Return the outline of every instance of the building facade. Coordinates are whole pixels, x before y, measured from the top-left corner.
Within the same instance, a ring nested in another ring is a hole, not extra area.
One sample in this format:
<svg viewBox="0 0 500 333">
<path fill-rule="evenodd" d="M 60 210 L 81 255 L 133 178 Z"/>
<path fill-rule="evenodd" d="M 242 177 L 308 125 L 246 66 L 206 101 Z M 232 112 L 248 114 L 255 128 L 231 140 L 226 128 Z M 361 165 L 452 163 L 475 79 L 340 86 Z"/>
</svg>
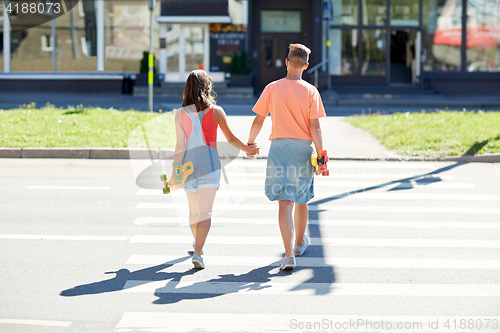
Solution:
<svg viewBox="0 0 500 333">
<path fill-rule="evenodd" d="M 303 43 L 312 49 L 310 67 L 323 62 L 319 68 L 321 88 L 327 87 L 328 79 L 332 85 L 359 85 L 361 91 L 365 84 L 387 86 L 413 86 L 444 93 L 498 93 L 500 89 L 500 0 L 162 0 L 154 9 L 153 38 L 156 71 L 164 82 L 184 82 L 190 70 L 201 68 L 206 70 L 216 82 L 226 81 L 229 76 L 233 54 L 249 53 L 255 91 L 259 91 L 268 83 L 286 75 L 285 60 L 289 43 Z M 13 15 L 12 8 L 17 2 L 12 0 L 8 9 L 6 0 L 1 8 L 0 89 L 44 89 L 93 87 L 119 90 L 124 77 L 138 74 L 143 53 L 149 49 L 150 29 L 148 1 L 119 0 L 115 1 L 96 0 L 90 1 L 65 0 L 61 2 L 63 12 L 53 20 L 49 12 L 36 13 L 31 16 Z M 32 0 L 38 5 L 48 3 L 44 0 Z"/>
</svg>

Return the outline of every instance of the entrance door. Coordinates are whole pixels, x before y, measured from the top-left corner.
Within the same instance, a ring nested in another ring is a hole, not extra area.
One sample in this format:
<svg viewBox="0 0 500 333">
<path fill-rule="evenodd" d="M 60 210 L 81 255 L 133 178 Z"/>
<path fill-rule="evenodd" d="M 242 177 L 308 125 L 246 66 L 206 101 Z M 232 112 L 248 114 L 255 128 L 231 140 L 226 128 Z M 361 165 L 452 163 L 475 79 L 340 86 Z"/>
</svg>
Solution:
<svg viewBox="0 0 500 333">
<path fill-rule="evenodd" d="M 417 53 L 416 51 L 417 45 L 417 31 L 412 29 L 404 29 L 400 30 L 392 30 L 391 35 L 390 71 L 390 83 L 400 83 L 415 84 L 416 82 L 417 61 L 416 57 Z"/>
<path fill-rule="evenodd" d="M 288 33 L 284 34 L 272 33 L 261 33 L 260 68 L 260 88 L 262 89 L 271 82 L 279 79 L 285 77 L 287 73 L 285 61 L 288 54 L 289 45 L 295 43 L 301 43 L 301 34 L 293 34 Z"/>
</svg>

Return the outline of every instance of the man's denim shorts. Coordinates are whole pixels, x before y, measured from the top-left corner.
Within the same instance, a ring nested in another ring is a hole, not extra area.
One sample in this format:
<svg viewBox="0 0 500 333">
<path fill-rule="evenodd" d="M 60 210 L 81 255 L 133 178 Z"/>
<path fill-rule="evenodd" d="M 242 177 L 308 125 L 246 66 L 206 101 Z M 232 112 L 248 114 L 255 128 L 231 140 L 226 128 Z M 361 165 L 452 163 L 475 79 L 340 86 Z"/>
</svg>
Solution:
<svg viewBox="0 0 500 333">
<path fill-rule="evenodd" d="M 296 203 L 306 203 L 314 197 L 314 168 L 311 163 L 311 156 L 313 152 L 312 142 L 306 140 L 286 138 L 279 138 L 272 141 L 267 161 L 265 188 L 265 194 L 271 201 L 284 200 L 290 200 Z"/>
</svg>

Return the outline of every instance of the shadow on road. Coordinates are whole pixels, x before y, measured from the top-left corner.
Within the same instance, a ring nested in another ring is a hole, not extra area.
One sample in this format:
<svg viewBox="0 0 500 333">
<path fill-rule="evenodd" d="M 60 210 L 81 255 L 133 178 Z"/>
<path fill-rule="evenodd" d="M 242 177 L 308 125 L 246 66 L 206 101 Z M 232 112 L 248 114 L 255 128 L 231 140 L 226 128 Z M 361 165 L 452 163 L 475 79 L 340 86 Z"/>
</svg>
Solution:
<svg viewBox="0 0 500 333">
<path fill-rule="evenodd" d="M 180 280 L 182 276 L 191 275 L 197 272 L 197 271 L 193 269 L 182 273 L 174 273 L 160 272 L 160 271 L 173 266 L 174 264 L 182 262 L 191 257 L 185 256 L 178 259 L 159 265 L 132 272 L 127 269 L 121 269 L 115 272 L 107 272 L 104 274 L 117 274 L 114 278 L 106 280 L 78 286 L 65 290 L 60 293 L 61 296 L 69 297 L 114 292 L 122 290 L 125 286 L 127 281 L 131 280 L 142 281 L 159 281 L 172 279 L 176 280 Z"/>
</svg>

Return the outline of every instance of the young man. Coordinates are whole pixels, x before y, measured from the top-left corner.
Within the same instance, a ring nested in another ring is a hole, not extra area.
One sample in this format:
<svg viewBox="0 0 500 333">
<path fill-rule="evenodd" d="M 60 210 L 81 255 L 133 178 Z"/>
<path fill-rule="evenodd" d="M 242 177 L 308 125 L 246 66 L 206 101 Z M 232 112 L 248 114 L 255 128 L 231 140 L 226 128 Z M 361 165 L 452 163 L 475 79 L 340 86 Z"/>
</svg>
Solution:
<svg viewBox="0 0 500 333">
<path fill-rule="evenodd" d="M 315 87 L 302 79 L 303 71 L 307 69 L 310 51 L 306 46 L 299 44 L 292 44 L 289 48 L 289 53 L 286 60 L 287 74 L 285 78 L 273 82 L 267 85 L 253 109 L 256 115 L 251 128 L 248 143 L 256 145 L 255 140 L 262 127 L 265 119 L 270 112 L 272 121 L 271 145 L 267 161 L 265 189 L 266 196 L 272 201 L 279 201 L 279 225 L 285 249 L 285 258 L 280 269 L 286 270 L 296 268 L 295 257 L 303 254 L 310 242 L 305 234 L 308 217 L 308 208 L 307 203 L 314 195 L 314 169 L 311 163 L 312 141 L 317 152 L 323 149 L 319 118 L 326 116 L 319 92 Z M 295 210 L 293 218 L 292 211 L 295 204 Z"/>
</svg>

